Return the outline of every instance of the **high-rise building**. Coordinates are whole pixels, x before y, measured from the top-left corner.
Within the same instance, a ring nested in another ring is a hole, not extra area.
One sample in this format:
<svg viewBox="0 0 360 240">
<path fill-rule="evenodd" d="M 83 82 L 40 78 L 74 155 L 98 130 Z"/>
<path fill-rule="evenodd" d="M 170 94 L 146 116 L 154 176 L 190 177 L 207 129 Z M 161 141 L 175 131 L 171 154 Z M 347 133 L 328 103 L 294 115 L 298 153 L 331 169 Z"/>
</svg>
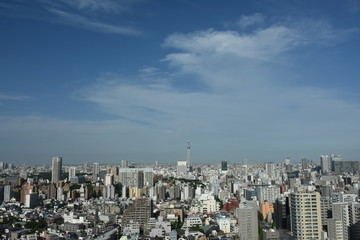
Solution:
<svg viewBox="0 0 360 240">
<path fill-rule="evenodd" d="M 349 228 L 350 224 L 349 211 L 349 204 L 344 202 L 339 202 L 337 203 L 333 203 L 332 208 L 332 218 L 329 222 L 329 237 L 335 239 L 349 239 Z M 337 231 L 333 231 L 331 230 L 336 230 Z"/>
<path fill-rule="evenodd" d="M 258 212 L 257 208 L 250 206 L 246 206 L 242 205 L 235 211 L 237 211 L 237 215 L 239 224 L 239 238 L 242 239 L 258 239 Z"/>
<path fill-rule="evenodd" d="M 228 169 L 228 165 L 226 160 L 222 160 L 224 161 L 221 161 L 221 170 L 222 172 L 226 172 Z"/>
<path fill-rule="evenodd" d="M 187 162 L 185 161 L 178 161 L 177 164 L 177 175 L 179 176 L 187 174 Z"/>
<path fill-rule="evenodd" d="M 114 177 L 112 174 L 106 174 L 104 180 L 104 184 L 105 186 L 110 185 L 114 184 L 113 183 Z"/>
<path fill-rule="evenodd" d="M 305 158 L 301 160 L 302 164 L 302 167 L 303 171 L 304 169 L 308 169 L 309 167 L 309 163 L 311 162 L 307 159 Z"/>
<path fill-rule="evenodd" d="M 153 170 L 152 168 L 120 168 L 119 171 L 119 181 L 123 186 L 130 187 L 136 187 L 141 188 L 145 186 L 153 187 L 153 179 L 154 175 Z"/>
<path fill-rule="evenodd" d="M 275 203 L 276 199 L 280 197 L 280 187 L 278 186 L 257 186 L 256 189 L 257 197 L 260 203 L 264 203 L 266 201 L 270 203 Z"/>
<path fill-rule="evenodd" d="M 267 176 L 268 174 L 269 178 L 271 178 L 275 177 L 275 167 L 274 163 L 266 163 L 265 165 Z"/>
<path fill-rule="evenodd" d="M 327 219 L 329 236 L 331 239 L 335 239 L 352 240 L 359 239 L 360 229 L 360 203 L 356 202 L 337 202 L 332 204 L 332 218 Z"/>
<path fill-rule="evenodd" d="M 53 157 L 52 160 L 52 181 L 53 183 L 57 183 L 60 179 L 61 181 L 62 169 L 62 158 L 60 157 Z"/>
<path fill-rule="evenodd" d="M 321 155 L 320 160 L 321 165 L 321 169 L 323 173 L 330 172 L 331 170 L 331 165 L 330 156 L 328 155 Z"/>
<path fill-rule="evenodd" d="M 321 218 L 321 213 L 320 194 L 317 192 L 295 192 L 290 194 L 290 209 L 291 229 L 293 236 L 298 240 L 322 239 L 321 238 L 322 225 Z"/>
<path fill-rule="evenodd" d="M 100 168 L 99 163 L 94 163 L 93 166 L 93 172 L 92 181 L 95 182 L 97 181 L 100 173 Z"/>
<path fill-rule="evenodd" d="M 125 160 L 121 160 L 121 168 L 127 168 L 128 166 L 128 162 Z"/>
<path fill-rule="evenodd" d="M 76 177 L 76 168 L 77 167 L 73 166 L 69 168 L 69 180 L 72 178 Z"/>
<path fill-rule="evenodd" d="M 38 193 L 36 192 L 31 192 L 26 195 L 25 203 L 25 207 L 29 208 L 33 208 L 37 206 L 38 206 Z"/>
<path fill-rule="evenodd" d="M 122 224 L 122 228 L 126 227 L 130 225 L 135 224 L 139 225 L 142 227 L 145 225 L 151 216 L 152 210 L 152 204 L 151 200 L 145 199 L 137 199 L 128 205 L 128 206 L 125 210 L 123 216 L 121 226 Z"/>
<path fill-rule="evenodd" d="M 332 171 L 339 174 L 340 173 L 352 173 L 359 172 L 360 168 L 359 167 L 359 162 L 357 161 L 332 161 Z"/>
<path fill-rule="evenodd" d="M 9 202 L 11 200 L 12 196 L 12 186 L 10 185 L 5 185 L 4 188 L 4 202 Z"/>
</svg>

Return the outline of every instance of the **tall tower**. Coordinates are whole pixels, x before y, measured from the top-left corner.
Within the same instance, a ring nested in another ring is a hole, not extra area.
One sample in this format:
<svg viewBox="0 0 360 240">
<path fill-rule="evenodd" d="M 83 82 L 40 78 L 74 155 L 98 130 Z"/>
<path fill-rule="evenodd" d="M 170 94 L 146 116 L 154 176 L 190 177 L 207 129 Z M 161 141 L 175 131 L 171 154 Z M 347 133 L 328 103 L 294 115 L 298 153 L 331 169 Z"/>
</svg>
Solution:
<svg viewBox="0 0 360 240">
<path fill-rule="evenodd" d="M 187 161 L 187 166 L 190 167 L 191 161 L 191 149 L 190 140 L 188 140 L 187 143 L 187 158 L 186 163 Z"/>
<path fill-rule="evenodd" d="M 52 158 L 52 183 L 57 183 L 60 179 L 61 181 L 62 167 L 62 158 L 57 156 Z"/>
</svg>

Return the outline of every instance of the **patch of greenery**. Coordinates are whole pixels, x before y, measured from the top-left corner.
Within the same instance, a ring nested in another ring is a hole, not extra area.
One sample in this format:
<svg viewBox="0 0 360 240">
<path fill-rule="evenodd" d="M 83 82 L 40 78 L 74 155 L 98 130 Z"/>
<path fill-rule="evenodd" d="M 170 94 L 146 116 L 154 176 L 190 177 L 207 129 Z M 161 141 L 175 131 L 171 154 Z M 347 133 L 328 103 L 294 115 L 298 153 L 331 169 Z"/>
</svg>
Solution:
<svg viewBox="0 0 360 240">
<path fill-rule="evenodd" d="M 26 228 L 30 229 L 35 232 L 36 231 L 41 231 L 46 229 L 47 228 L 47 224 L 45 220 L 41 219 L 36 219 L 38 220 L 28 222 L 25 224 L 25 228 Z"/>
</svg>

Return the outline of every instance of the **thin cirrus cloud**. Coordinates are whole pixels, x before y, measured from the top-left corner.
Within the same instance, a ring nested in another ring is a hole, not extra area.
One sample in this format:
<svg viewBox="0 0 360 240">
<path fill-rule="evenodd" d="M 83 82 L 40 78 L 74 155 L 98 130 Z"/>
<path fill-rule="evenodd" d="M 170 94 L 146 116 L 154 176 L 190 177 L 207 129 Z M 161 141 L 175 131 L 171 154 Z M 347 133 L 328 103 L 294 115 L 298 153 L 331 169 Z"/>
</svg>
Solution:
<svg viewBox="0 0 360 240">
<path fill-rule="evenodd" d="M 100 1 L 96 0 L 62 0 L 60 2 L 71 7 L 81 10 L 99 11 L 112 12 L 116 12 L 123 11 L 128 8 L 126 2 L 122 1 L 104 0 Z"/>
<path fill-rule="evenodd" d="M 52 1 L 38 0 L 35 4 L 29 1 L 19 1 L 6 3 L 0 3 L 0 14 L 6 15 L 8 16 L 26 18 L 67 25 L 72 27 L 84 29 L 97 32 L 117 34 L 133 36 L 137 36 L 141 35 L 141 31 L 131 26 L 126 26 L 126 23 L 120 22 L 121 15 L 127 12 L 131 12 L 132 6 L 136 2 L 104 0 L 105 1 L 85 0 L 68 0 Z M 116 16 L 117 21 L 110 23 L 106 20 L 110 16 Z"/>
<path fill-rule="evenodd" d="M 86 29 L 99 32 L 112 33 L 116 34 L 133 35 L 141 35 L 140 31 L 133 28 L 103 23 L 96 20 L 91 20 L 86 17 L 64 11 L 57 9 L 49 8 L 48 10 L 59 17 L 60 17 L 59 23 L 70 25 L 74 27 Z"/>
<path fill-rule="evenodd" d="M 31 99 L 31 97 L 29 96 L 20 95 L 16 95 L 8 94 L 0 93 L 0 100 L 7 100 L 22 101 Z"/>
</svg>

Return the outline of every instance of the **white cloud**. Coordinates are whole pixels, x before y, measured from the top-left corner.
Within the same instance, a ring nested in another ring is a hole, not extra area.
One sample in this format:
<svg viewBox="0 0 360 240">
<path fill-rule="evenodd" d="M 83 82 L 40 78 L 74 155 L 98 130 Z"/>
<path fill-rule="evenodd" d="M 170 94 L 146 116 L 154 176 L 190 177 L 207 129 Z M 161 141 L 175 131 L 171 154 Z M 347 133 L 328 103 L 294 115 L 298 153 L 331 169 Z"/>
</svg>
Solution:
<svg viewBox="0 0 360 240">
<path fill-rule="evenodd" d="M 327 146 L 333 147 L 350 145 L 360 139 L 352 133 L 360 130 L 357 123 L 360 119 L 360 108 L 358 104 L 353 104 L 338 98 L 335 90 L 295 86 L 281 86 L 279 79 L 292 74 L 285 64 L 278 64 L 277 59 L 285 57 L 293 50 L 316 44 L 319 36 L 330 41 L 337 38 L 332 34 L 327 34 L 334 28 L 329 28 L 325 31 L 319 31 L 317 36 L 311 36 L 300 28 L 272 25 L 267 28 L 257 29 L 248 34 L 231 31 L 221 31 L 209 30 L 186 34 L 173 34 L 165 40 L 165 46 L 179 50 L 164 57 L 171 67 L 176 67 L 168 77 L 168 82 L 155 85 L 157 76 L 152 76 L 153 80 L 142 84 L 124 84 L 129 81 L 125 78 L 113 76 L 107 80 L 83 90 L 81 93 L 85 100 L 96 104 L 105 112 L 119 116 L 137 124 L 135 120 L 143 120 L 145 125 L 165 131 L 189 133 L 208 143 L 218 141 L 235 141 L 247 148 L 294 149 L 300 146 L 310 149 L 317 145 L 321 150 Z M 176 88 L 171 77 L 180 78 L 186 75 L 191 77 L 186 78 L 188 90 Z M 201 81 L 207 91 L 193 88 L 193 81 Z M 341 143 L 329 136 L 335 128 L 337 137 L 348 139 Z"/>
</svg>

